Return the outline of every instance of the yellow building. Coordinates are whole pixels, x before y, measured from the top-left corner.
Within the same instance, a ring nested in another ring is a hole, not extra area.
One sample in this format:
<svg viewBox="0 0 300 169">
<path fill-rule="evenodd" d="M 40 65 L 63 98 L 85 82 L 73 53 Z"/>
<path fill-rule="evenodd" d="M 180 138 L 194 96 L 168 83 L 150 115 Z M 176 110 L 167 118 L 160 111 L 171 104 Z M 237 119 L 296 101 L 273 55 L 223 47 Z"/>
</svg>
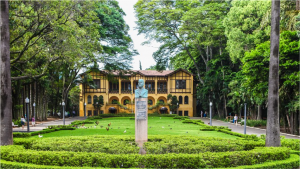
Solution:
<svg viewBox="0 0 300 169">
<path fill-rule="evenodd" d="M 131 71 L 135 74 L 126 74 L 124 79 L 115 74 L 108 80 L 108 73 L 104 71 L 94 72 L 87 72 L 92 76 L 94 83 L 98 88 L 94 89 L 86 85 L 79 84 L 81 91 L 79 108 L 80 112 L 79 115 L 83 117 L 85 111 L 87 116 L 93 116 L 98 114 L 117 113 L 134 113 L 134 102 L 135 98 L 134 91 L 137 88 L 138 80 L 143 78 L 145 82 L 145 88 L 148 89 L 148 113 L 171 113 L 168 104 L 167 95 L 170 94 L 177 97 L 179 104 L 178 112 L 172 112 L 172 114 L 177 114 L 181 116 L 188 116 L 193 117 L 196 113 L 196 97 L 194 81 L 194 75 L 183 69 L 176 70 L 167 70 L 160 72 L 153 70 L 143 70 Z M 99 96 L 103 96 L 104 104 L 99 111 L 95 106 L 94 99 L 99 98 Z M 158 102 L 164 103 L 159 105 L 155 106 Z M 83 110 L 85 106 L 86 111 Z"/>
</svg>

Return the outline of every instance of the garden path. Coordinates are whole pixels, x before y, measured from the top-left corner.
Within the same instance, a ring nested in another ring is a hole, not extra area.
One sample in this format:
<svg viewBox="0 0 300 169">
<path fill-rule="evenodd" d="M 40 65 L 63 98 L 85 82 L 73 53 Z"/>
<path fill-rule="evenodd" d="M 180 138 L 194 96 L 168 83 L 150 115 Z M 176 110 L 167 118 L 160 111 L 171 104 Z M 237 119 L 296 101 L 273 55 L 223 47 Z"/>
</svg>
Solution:
<svg viewBox="0 0 300 169">
<path fill-rule="evenodd" d="M 215 126 L 226 126 L 231 129 L 232 129 L 233 132 L 242 133 L 243 135 L 244 131 L 244 126 L 239 125 L 241 124 L 236 125 L 230 122 L 226 122 L 218 120 L 213 119 L 212 121 L 212 125 Z M 254 127 L 251 127 L 247 126 L 246 129 L 246 134 L 255 134 L 259 136 L 263 134 L 265 135 L 266 133 L 266 129 L 262 129 Z M 296 139 L 300 139 L 300 136 L 284 133 L 280 132 L 281 136 L 285 136 L 287 138 Z M 198 119 L 202 120 L 205 124 L 207 124 L 211 121 L 210 120 L 209 118 L 193 117 L 190 117 L 190 119 Z"/>
<path fill-rule="evenodd" d="M 47 121 L 39 122 L 34 126 L 36 127 L 32 127 L 30 122 L 29 130 L 30 128 L 30 131 L 37 131 L 44 130 L 42 129 L 49 127 L 47 126 L 56 125 L 62 125 L 63 123 L 63 119 L 59 119 L 50 118 L 49 117 Z M 88 117 L 81 117 L 75 116 L 77 117 L 71 117 L 65 118 L 65 124 L 67 125 L 76 120 L 84 120 Z M 13 132 L 27 132 L 27 126 L 26 124 L 23 130 L 22 127 L 13 128 Z"/>
</svg>

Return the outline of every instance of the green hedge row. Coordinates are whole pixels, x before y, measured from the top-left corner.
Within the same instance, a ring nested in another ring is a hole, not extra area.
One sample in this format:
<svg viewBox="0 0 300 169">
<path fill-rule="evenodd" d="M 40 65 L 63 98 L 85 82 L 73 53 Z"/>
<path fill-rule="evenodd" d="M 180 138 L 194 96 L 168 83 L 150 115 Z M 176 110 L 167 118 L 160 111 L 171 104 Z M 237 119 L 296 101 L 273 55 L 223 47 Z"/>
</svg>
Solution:
<svg viewBox="0 0 300 169">
<path fill-rule="evenodd" d="M 272 169 L 276 168 L 281 169 L 294 169 L 299 168 L 300 164 L 299 156 L 294 154 L 290 154 L 290 157 L 284 160 L 273 161 L 267 162 L 261 164 L 249 165 L 239 166 L 231 169 L 241 169 L 239 168 L 246 169 Z"/>
<path fill-rule="evenodd" d="M 85 152 L 99 152 L 113 154 L 138 154 L 139 148 L 135 142 L 133 136 L 124 137 L 106 136 L 74 136 L 70 137 L 46 138 L 41 139 L 29 138 L 31 139 L 20 138 L 14 139 L 14 145 L 23 145 L 27 149 L 39 150 L 44 151 L 62 151 Z"/>
<path fill-rule="evenodd" d="M 148 142 L 144 143 L 144 147 L 148 154 L 155 154 L 178 153 L 191 153 L 214 152 L 237 151 L 246 150 L 250 150 L 256 147 L 264 147 L 266 143 L 262 140 L 257 141 L 253 140 L 238 139 L 236 140 L 219 138 L 209 137 L 203 137 L 181 136 L 163 136 L 153 137 L 153 136 L 149 138 Z"/>
<path fill-rule="evenodd" d="M 51 126 L 47 126 L 49 127 L 40 131 L 36 131 L 28 133 L 18 132 L 14 132 L 13 134 L 13 138 L 21 138 L 33 136 L 40 134 L 43 134 L 52 132 L 62 130 L 73 130 L 77 129 L 75 127 L 65 126 L 57 126 L 52 128 Z"/>
<path fill-rule="evenodd" d="M 45 150 L 55 151 L 62 150 L 66 151 L 91 152 L 99 152 L 115 154 L 127 153 L 132 154 L 137 153 L 138 149 L 134 140 L 134 137 L 130 136 L 126 137 L 122 136 L 123 137 L 93 136 L 75 136 L 71 137 L 48 138 L 40 139 L 24 139 L 22 138 L 14 139 L 14 145 L 24 145 L 26 149 Z M 149 136 L 148 142 L 144 144 L 144 148 L 145 148 L 148 154 L 155 154 L 178 153 L 198 153 L 211 151 L 212 152 L 237 151 L 240 150 L 250 150 L 255 148 L 253 147 L 264 147 L 265 143 L 262 139 L 258 141 L 241 139 L 235 140 L 219 138 L 209 137 L 178 136 Z M 78 146 L 71 146 L 75 144 Z"/>
<path fill-rule="evenodd" d="M 300 164 L 299 156 L 294 154 L 291 154 L 290 157 L 284 160 L 280 160 L 276 161 L 265 162 L 261 164 L 248 165 L 246 166 L 230 167 L 230 169 L 236 169 L 241 168 L 248 169 L 246 168 L 257 169 L 262 169 L 279 168 L 284 169 L 299 168 Z M 61 166 L 63 167 L 57 166 L 53 166 L 39 165 L 23 163 L 7 161 L 2 159 L 0 159 L 0 168 L 18 169 L 22 168 L 23 169 L 32 169 L 43 168 L 50 169 L 54 168 L 73 169 L 77 169 L 81 168 L 88 169 L 94 169 L 96 168 L 94 167 L 69 167 Z M 102 168 L 103 167 L 101 167 L 98 168 Z"/>
<path fill-rule="evenodd" d="M 255 135 L 247 135 L 239 133 L 233 132 L 228 127 L 220 126 L 211 126 L 207 125 L 202 122 L 198 122 L 202 120 L 196 120 L 198 121 L 192 120 L 194 121 L 193 123 L 197 125 L 199 125 L 204 128 L 199 129 L 202 131 L 215 131 L 213 130 L 220 132 L 221 132 L 232 135 L 240 137 L 247 139 L 259 140 L 259 138 Z"/>
<path fill-rule="evenodd" d="M 14 146 L 1 146 L 1 157 L 3 160 L 7 160 L 24 163 L 29 163 L 41 165 L 68 166 L 72 166 L 79 167 L 83 166 L 94 167 L 123 167 L 121 168 L 133 167 L 160 168 L 202 168 L 233 167 L 243 165 L 251 165 L 261 163 L 270 160 L 284 160 L 290 156 L 290 151 L 288 148 L 280 147 L 267 147 L 246 151 L 227 152 L 215 153 L 184 154 L 176 154 L 172 153 L 168 154 L 143 155 L 143 156 L 136 154 L 120 154 L 120 155 L 100 153 L 72 152 L 58 151 L 42 151 L 26 150 L 21 146 L 12 145 Z"/>
<path fill-rule="evenodd" d="M 257 169 L 262 169 L 279 168 L 284 169 L 299 168 L 300 164 L 299 156 L 294 154 L 291 154 L 290 157 L 284 160 L 280 160 L 276 161 L 265 162 L 261 164 L 247 165 L 246 167 L 245 165 L 236 167 L 229 167 L 229 169 L 234 169 L 243 168 L 248 169 L 246 168 Z M 23 163 L 7 161 L 2 159 L 0 159 L 0 168 L 18 169 L 22 168 L 23 169 L 35 169 L 40 168 L 50 169 L 54 168 L 73 169 L 85 168 L 83 169 L 95 169 L 95 167 L 68 167 L 64 166 L 60 167 L 61 166 L 55 166 L 39 165 Z M 96 169 L 101 168 L 103 167 L 96 167 Z M 217 168 L 220 169 L 222 168 Z"/>
</svg>

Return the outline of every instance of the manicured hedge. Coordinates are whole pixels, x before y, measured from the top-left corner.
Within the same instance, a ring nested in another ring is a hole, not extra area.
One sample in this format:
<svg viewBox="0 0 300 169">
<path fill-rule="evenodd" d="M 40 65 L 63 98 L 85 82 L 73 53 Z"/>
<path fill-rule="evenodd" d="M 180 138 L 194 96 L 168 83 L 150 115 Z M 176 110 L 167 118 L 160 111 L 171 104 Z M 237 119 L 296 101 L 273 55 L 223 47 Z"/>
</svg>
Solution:
<svg viewBox="0 0 300 169">
<path fill-rule="evenodd" d="M 33 136 L 40 134 L 43 134 L 52 132 L 62 130 L 74 130 L 77 128 L 68 126 L 61 126 L 55 127 L 47 126 L 52 128 L 48 128 L 38 131 L 36 131 L 29 133 L 14 132 L 13 135 L 14 138 L 21 138 Z"/>
<path fill-rule="evenodd" d="M 14 146 L 1 146 L 1 159 L 25 163 L 29 163 L 41 165 L 68 166 L 72 166 L 79 167 L 83 166 L 98 167 L 140 167 L 142 166 L 148 168 L 204 168 L 211 167 L 209 168 L 226 167 L 232 167 L 242 165 L 251 165 L 264 162 L 268 160 L 282 160 L 287 158 L 290 156 L 288 148 L 280 147 L 268 147 L 260 148 L 248 151 L 224 152 L 218 153 L 181 154 L 176 154 L 172 153 L 166 154 L 158 154 L 143 155 L 143 156 L 136 154 L 124 154 L 116 155 L 101 153 L 73 152 L 59 151 L 44 151 L 26 150 L 21 146 L 12 145 Z"/>
<path fill-rule="evenodd" d="M 148 142 L 144 143 L 144 147 L 148 154 L 155 154 L 178 153 L 190 153 L 217 152 L 233 151 L 250 150 L 256 147 L 264 147 L 266 143 L 262 140 L 257 141 L 251 140 L 240 139 L 236 140 L 219 138 L 209 137 L 204 137 L 182 136 L 160 136 L 154 137 L 150 137 Z"/>
<path fill-rule="evenodd" d="M 247 169 L 272 169 L 276 168 L 281 169 L 288 169 L 299 168 L 300 164 L 299 155 L 291 154 L 290 153 L 290 157 L 284 160 L 273 161 L 267 162 L 261 164 L 249 165 L 239 166 L 231 169 L 240 169 L 238 168 Z"/>
<path fill-rule="evenodd" d="M 233 132 L 228 127 L 220 126 L 212 126 L 204 124 L 205 123 L 200 120 L 192 120 L 194 124 L 199 125 L 203 128 L 200 129 L 200 131 L 216 131 L 221 132 L 232 135 L 248 139 L 259 140 L 259 138 L 255 135 L 247 135 L 239 133 Z"/>
<path fill-rule="evenodd" d="M 27 149 L 39 150 L 44 151 L 62 151 L 85 152 L 101 152 L 111 154 L 138 154 L 139 148 L 135 142 L 133 136 L 122 137 L 120 136 L 92 136 L 73 136 L 69 137 L 47 138 L 39 139 L 32 138 L 28 139 L 20 138 L 14 139 L 14 145 L 23 145 Z"/>
<path fill-rule="evenodd" d="M 281 139 L 281 146 L 286 147 L 288 147 L 292 149 L 293 150 L 298 150 L 299 152 L 300 148 L 300 140 L 296 139 Z"/>
<path fill-rule="evenodd" d="M 264 169 L 264 168 L 268 169 L 273 168 L 288 169 L 295 168 L 299 168 L 300 164 L 299 156 L 294 154 L 291 154 L 290 157 L 284 160 L 273 161 L 267 162 L 261 163 L 263 164 L 246 165 L 235 167 L 230 167 L 225 169 L 236 169 L 241 168 L 248 169 L 246 168 L 257 169 Z M 22 168 L 23 169 L 32 169 L 43 168 L 50 169 L 54 168 L 73 169 L 77 169 L 81 168 L 88 169 L 94 169 L 103 168 L 101 167 L 69 167 L 61 166 L 63 167 L 57 166 L 53 166 L 39 165 L 23 163 L 7 161 L 2 159 L 0 159 L 0 168 L 18 169 Z M 220 169 L 222 168 L 217 168 Z"/>
<path fill-rule="evenodd" d="M 7 169 L 53 169 L 57 168 L 62 169 L 82 169 L 82 167 L 73 167 L 57 166 L 40 165 L 33 164 L 23 163 L 7 161 L 2 159 L 0 159 L 0 168 Z M 94 167 L 84 167 L 84 169 L 94 169 Z"/>
</svg>

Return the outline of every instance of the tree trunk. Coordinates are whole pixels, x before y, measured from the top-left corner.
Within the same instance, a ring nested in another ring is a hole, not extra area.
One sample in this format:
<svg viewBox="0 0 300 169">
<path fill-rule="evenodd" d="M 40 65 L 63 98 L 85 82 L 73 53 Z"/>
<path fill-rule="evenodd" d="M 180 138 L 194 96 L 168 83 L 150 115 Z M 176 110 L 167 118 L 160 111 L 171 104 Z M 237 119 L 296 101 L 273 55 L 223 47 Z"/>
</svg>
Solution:
<svg viewBox="0 0 300 169">
<path fill-rule="evenodd" d="M 261 105 L 258 105 L 258 109 L 257 120 L 262 120 L 262 114 L 261 109 Z"/>
<path fill-rule="evenodd" d="M 296 10 L 300 10 L 300 0 L 296 0 Z"/>
<path fill-rule="evenodd" d="M 291 125 L 290 121 L 289 116 L 290 115 L 286 114 L 287 121 L 288 123 L 289 133 L 291 133 Z"/>
<path fill-rule="evenodd" d="M 281 146 L 280 140 L 279 107 L 279 52 L 279 38 L 280 16 L 280 0 L 272 0 L 272 7 L 271 11 L 272 15 L 271 20 L 271 37 L 270 39 L 271 43 L 270 48 L 270 57 L 269 74 L 268 97 L 267 121 L 266 142 L 266 146 L 269 147 L 277 147 Z"/>
<path fill-rule="evenodd" d="M 295 113 L 291 112 L 290 119 L 290 124 L 291 134 L 294 134 L 294 114 Z"/>
<path fill-rule="evenodd" d="M 1 99 L 0 103 L 1 111 L 1 145 L 9 145 L 13 144 L 12 127 L 12 103 L 11 84 L 10 61 L 10 45 L 9 22 L 9 6 L 8 1 L 2 1 L 0 2 L 1 8 L 0 24 L 1 32 L 1 41 L 0 46 L 1 53 L 0 72 L 1 86 L 0 90 L 1 94 Z"/>
</svg>

